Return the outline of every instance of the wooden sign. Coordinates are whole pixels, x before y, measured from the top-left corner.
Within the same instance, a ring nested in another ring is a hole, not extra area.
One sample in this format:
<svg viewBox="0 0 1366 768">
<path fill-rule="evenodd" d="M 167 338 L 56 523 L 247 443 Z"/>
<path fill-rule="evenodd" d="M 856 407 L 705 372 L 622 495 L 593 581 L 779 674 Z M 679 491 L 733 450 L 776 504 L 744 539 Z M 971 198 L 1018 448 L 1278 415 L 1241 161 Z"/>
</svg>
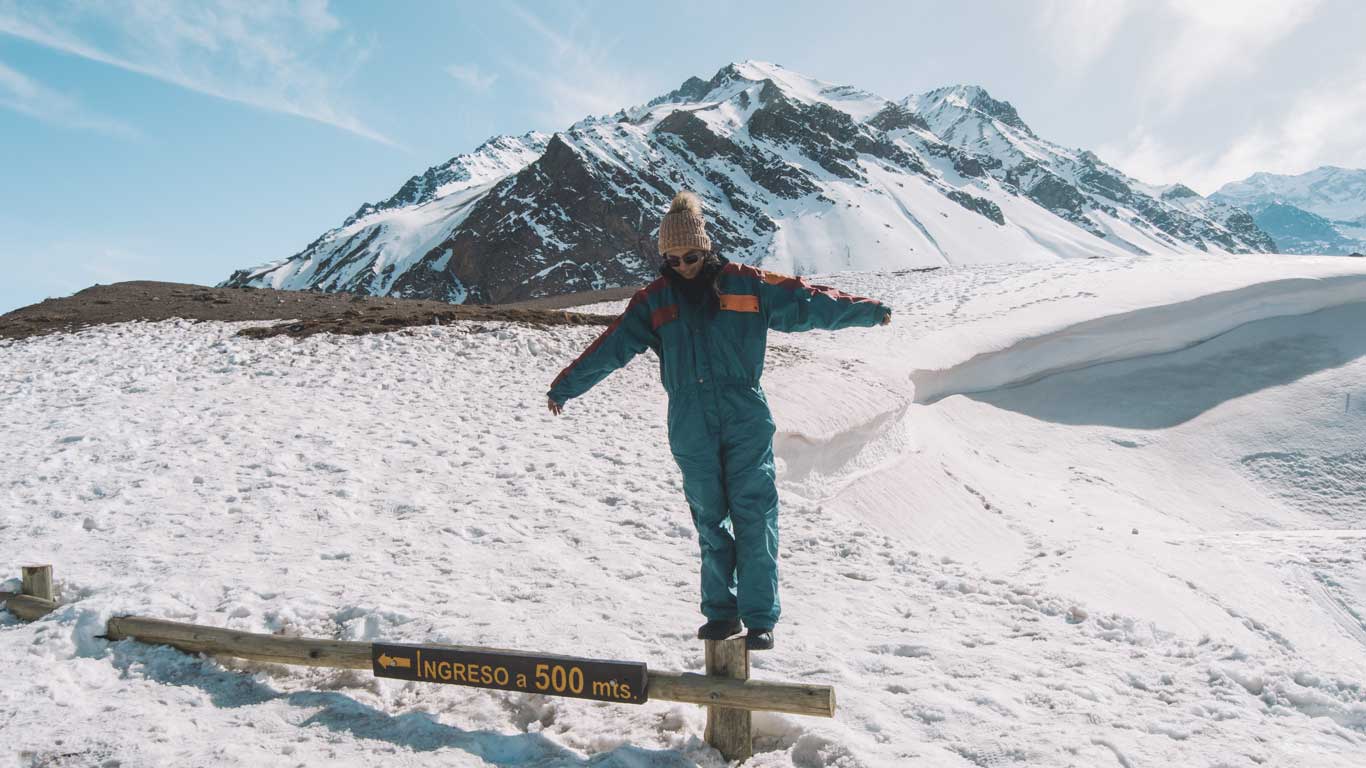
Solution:
<svg viewBox="0 0 1366 768">
<path fill-rule="evenodd" d="M 513 651 L 472 650 L 453 646 L 432 646 L 374 643 L 371 650 L 373 673 L 378 677 L 458 685 L 625 703 L 644 703 L 647 699 L 647 669 L 644 663 L 603 661 L 564 656 L 538 655 Z"/>
</svg>

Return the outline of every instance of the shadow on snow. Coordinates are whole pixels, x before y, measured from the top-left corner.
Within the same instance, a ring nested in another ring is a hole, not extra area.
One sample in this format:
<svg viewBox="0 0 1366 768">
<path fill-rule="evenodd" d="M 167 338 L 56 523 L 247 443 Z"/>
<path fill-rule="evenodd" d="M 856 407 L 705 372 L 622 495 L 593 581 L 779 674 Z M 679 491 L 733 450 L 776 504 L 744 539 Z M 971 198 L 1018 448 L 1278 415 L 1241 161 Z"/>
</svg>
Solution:
<svg viewBox="0 0 1366 768">
<path fill-rule="evenodd" d="M 127 641 L 109 645 L 113 665 L 125 675 L 136 674 L 161 684 L 193 687 L 206 693 L 215 707 L 231 709 L 277 702 L 316 711 L 297 726 L 320 726 L 331 731 L 348 733 L 359 739 L 377 740 L 420 752 L 450 748 L 464 751 L 496 766 L 533 766 L 549 768 L 592 765 L 596 768 L 695 768 L 696 763 L 671 750 L 649 750 L 627 745 L 585 758 L 539 734 L 527 733 L 509 735 L 491 731 L 467 731 L 438 721 L 432 714 L 420 711 L 391 716 L 341 693 L 320 691 L 280 692 L 256 680 L 249 674 L 215 667 L 212 662 L 165 647 L 150 648 Z"/>
<path fill-rule="evenodd" d="M 1187 422 L 1223 403 L 1273 387 L 1289 384 L 1318 372 L 1340 367 L 1366 355 L 1366 303 L 1352 303 L 1304 315 L 1273 318 L 1249 323 L 1214 338 L 1180 351 L 1102 364 L 1050 376 L 1031 383 L 963 396 L 1040 420 L 1067 425 L 1092 425 L 1145 430 L 1163 429 Z M 1366 401 L 1366 390 L 1358 394 Z"/>
</svg>

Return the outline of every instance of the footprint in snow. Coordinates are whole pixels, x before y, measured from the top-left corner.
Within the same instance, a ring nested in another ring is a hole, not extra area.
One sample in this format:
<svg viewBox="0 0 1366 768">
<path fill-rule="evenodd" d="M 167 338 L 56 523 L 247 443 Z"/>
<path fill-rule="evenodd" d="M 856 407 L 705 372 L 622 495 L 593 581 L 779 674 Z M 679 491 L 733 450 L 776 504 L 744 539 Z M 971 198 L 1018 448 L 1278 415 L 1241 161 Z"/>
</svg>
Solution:
<svg viewBox="0 0 1366 768">
<path fill-rule="evenodd" d="M 908 644 L 883 644 L 869 649 L 874 653 L 884 655 L 890 655 L 907 658 L 927 658 L 932 656 L 931 651 L 926 647 L 922 645 Z"/>
</svg>

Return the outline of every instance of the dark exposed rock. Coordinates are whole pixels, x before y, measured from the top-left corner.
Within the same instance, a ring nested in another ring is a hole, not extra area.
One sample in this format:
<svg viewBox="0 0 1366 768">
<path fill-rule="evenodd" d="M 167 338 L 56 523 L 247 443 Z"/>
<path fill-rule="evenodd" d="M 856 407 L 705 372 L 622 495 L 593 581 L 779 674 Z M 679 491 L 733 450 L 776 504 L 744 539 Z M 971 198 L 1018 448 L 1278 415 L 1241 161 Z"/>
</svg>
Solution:
<svg viewBox="0 0 1366 768">
<path fill-rule="evenodd" d="M 701 159 L 722 158 L 733 163 L 758 184 L 774 194 L 787 199 L 796 199 L 819 189 L 805 171 L 766 154 L 758 156 L 752 151 L 747 153 L 729 139 L 718 135 L 691 111 L 680 110 L 671 113 L 656 125 L 654 133 L 670 137 L 677 137 L 680 146 Z M 733 183 L 726 181 L 730 187 L 727 191 L 728 197 L 734 197 L 736 193 Z M 766 216 L 763 220 L 771 225 Z"/>
<path fill-rule="evenodd" d="M 948 193 L 949 198 L 963 207 L 978 213 L 995 223 L 1003 226 L 1005 222 L 1003 214 L 997 204 L 989 200 L 971 195 L 960 190 L 954 190 Z"/>
<path fill-rule="evenodd" d="M 1073 186 L 1054 174 L 1046 172 L 1039 175 L 1038 180 L 1028 187 L 1027 193 L 1030 198 L 1051 211 L 1071 217 L 1083 215 L 1086 207 L 1086 200 Z"/>
<path fill-rule="evenodd" d="M 731 179 L 725 175 L 716 171 L 709 171 L 706 175 L 706 179 L 721 190 L 732 209 L 753 223 L 757 232 L 776 232 L 777 226 L 767 214 L 761 209 L 750 202 L 740 187 Z"/>
<path fill-rule="evenodd" d="M 1199 197 L 1198 193 L 1186 186 L 1178 183 L 1174 185 L 1169 189 L 1162 193 L 1162 199 L 1167 200 L 1174 200 L 1193 197 Z"/>
<path fill-rule="evenodd" d="M 1089 191 L 1096 192 L 1117 201 L 1127 200 L 1134 193 L 1127 183 L 1117 176 L 1095 167 L 1088 167 L 1081 174 L 1079 180 Z"/>
<path fill-rule="evenodd" d="M 864 153 L 885 160 L 907 171 L 923 174 L 928 172 L 922 161 L 881 135 L 876 135 L 854 121 L 851 116 L 822 103 L 808 104 L 794 101 L 778 93 L 766 100 L 765 104 L 750 117 L 749 126 L 751 135 L 782 145 L 795 146 L 826 170 L 839 177 L 862 181 L 866 180 L 858 162 L 858 153 Z"/>
<path fill-rule="evenodd" d="M 468 302 L 501 303 L 574 289 L 587 289 L 642 282 L 655 271 L 652 233 L 640 229 L 646 213 L 638 199 L 621 195 L 567 143 L 555 135 L 540 158 L 496 187 L 493 192 L 478 201 L 458 231 L 423 257 L 424 265 L 447 261 L 444 272 L 469 288 Z M 412 269 L 394 287 L 395 292 L 422 295 L 430 293 L 436 270 Z M 648 220 L 651 227 L 657 226 L 654 212 L 668 201 L 662 196 L 654 199 Z"/>
<path fill-rule="evenodd" d="M 686 103 L 699 101 L 712 92 L 721 87 L 742 78 L 734 64 L 730 64 L 720 69 L 710 80 L 704 81 L 694 76 L 689 78 L 677 89 L 648 102 L 647 107 L 673 102 Z"/>
<path fill-rule="evenodd" d="M 675 102 L 693 102 L 698 101 L 706 95 L 713 88 L 712 84 L 695 76 L 691 76 L 679 88 L 650 102 L 649 107 L 662 103 Z"/>
<path fill-rule="evenodd" d="M 766 190 L 782 198 L 789 199 L 797 199 L 819 191 L 819 187 L 805 169 L 791 164 L 776 155 L 766 153 L 745 163 L 745 170 L 752 179 Z"/>
<path fill-rule="evenodd" d="M 1017 129 L 1032 137 L 1035 135 L 1019 116 L 1015 108 L 1008 102 L 994 99 L 983 89 L 978 88 L 976 96 L 970 104 L 973 108 L 998 120 L 1005 124 Z"/>
<path fill-rule="evenodd" d="M 670 134 L 679 138 L 682 146 L 699 158 L 706 159 L 719 156 L 738 164 L 744 164 L 743 151 L 728 138 L 721 136 L 710 130 L 706 123 L 689 110 L 678 110 L 671 113 L 655 125 L 654 132 L 658 134 Z"/>
<path fill-rule="evenodd" d="M 900 104 L 888 103 L 884 108 L 867 121 L 868 124 L 882 131 L 892 131 L 913 128 L 917 128 L 927 131 L 931 129 L 922 117 Z"/>
<path fill-rule="evenodd" d="M 955 170 L 961 175 L 968 178 L 978 178 L 985 175 L 985 170 L 980 161 L 976 158 L 971 156 L 961 154 L 953 158 Z"/>
<path fill-rule="evenodd" d="M 893 142 L 882 137 L 874 137 L 864 134 L 860 134 L 855 138 L 853 145 L 857 151 L 880 158 L 903 170 L 923 175 L 929 175 L 929 171 L 921 159 L 909 153 Z"/>
<path fill-rule="evenodd" d="M 766 81 L 762 94 L 765 104 L 753 113 L 748 124 L 751 135 L 777 144 L 795 147 L 835 176 L 855 180 L 865 180 L 859 167 L 854 142 L 859 136 L 859 129 L 850 116 L 822 103 L 810 104 L 800 103 L 788 98 L 770 81 Z"/>
<path fill-rule="evenodd" d="M 1279 247 L 1269 229 L 1258 223 L 1253 216 L 1240 209 L 1234 209 L 1222 222 L 1223 226 L 1239 238 L 1240 242 L 1256 244 L 1263 252 L 1279 252 Z"/>
<path fill-rule="evenodd" d="M 1276 245 L 1285 252 L 1294 253 L 1348 254 L 1359 248 L 1357 242 L 1344 237 L 1330 220 L 1295 206 L 1283 202 L 1254 207 L 1249 215 L 1255 220 L 1256 225 L 1270 234 L 1275 240 Z"/>
<path fill-rule="evenodd" d="M 925 148 L 931 155 L 950 159 L 956 171 L 961 175 L 967 178 L 980 178 L 988 175 L 1003 168 L 1003 163 L 997 158 L 987 155 L 979 155 L 968 152 L 949 144 L 928 144 Z M 1002 181 L 1006 180 L 1002 173 Z"/>
</svg>

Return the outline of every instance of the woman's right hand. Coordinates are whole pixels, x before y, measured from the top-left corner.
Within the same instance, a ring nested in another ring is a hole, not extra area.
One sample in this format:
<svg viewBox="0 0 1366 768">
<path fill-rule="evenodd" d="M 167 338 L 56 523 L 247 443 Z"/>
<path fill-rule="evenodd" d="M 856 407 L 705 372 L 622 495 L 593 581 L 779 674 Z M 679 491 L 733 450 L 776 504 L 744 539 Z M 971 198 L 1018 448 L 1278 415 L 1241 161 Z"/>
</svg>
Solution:
<svg viewBox="0 0 1366 768">
<path fill-rule="evenodd" d="M 559 416 L 563 410 L 563 405 L 550 398 L 547 398 L 548 410 L 554 415 Z"/>
</svg>

